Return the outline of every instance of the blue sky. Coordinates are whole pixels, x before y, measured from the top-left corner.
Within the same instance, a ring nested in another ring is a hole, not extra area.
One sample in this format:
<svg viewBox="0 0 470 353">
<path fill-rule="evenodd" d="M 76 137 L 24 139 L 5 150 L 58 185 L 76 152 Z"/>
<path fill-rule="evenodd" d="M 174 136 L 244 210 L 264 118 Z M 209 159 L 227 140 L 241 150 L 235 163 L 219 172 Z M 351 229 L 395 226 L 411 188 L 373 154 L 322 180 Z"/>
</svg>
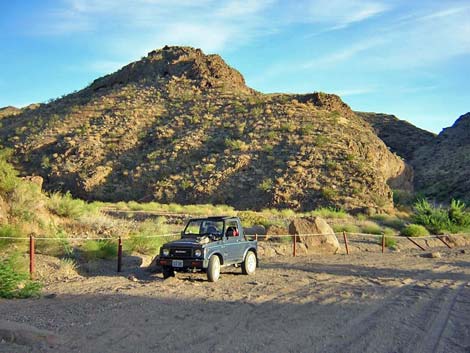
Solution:
<svg viewBox="0 0 470 353">
<path fill-rule="evenodd" d="M 421 127 L 436 132 L 450 125 L 461 115 L 470 111 L 470 4 L 468 0 L 394 0 L 302 0 L 298 1 L 268 0 L 183 0 L 179 1 L 149 0 L 26 0 L 9 2 L 3 1 L 0 7 L 0 106 L 12 105 L 23 106 L 33 102 L 42 102 L 82 88 L 98 77 L 111 72 L 132 61 L 138 60 L 148 52 L 166 45 L 189 45 L 202 48 L 206 53 L 217 53 L 244 75 L 248 85 L 263 92 L 279 92 L 302 93 L 320 91 L 339 94 L 354 110 L 392 113 Z"/>
</svg>

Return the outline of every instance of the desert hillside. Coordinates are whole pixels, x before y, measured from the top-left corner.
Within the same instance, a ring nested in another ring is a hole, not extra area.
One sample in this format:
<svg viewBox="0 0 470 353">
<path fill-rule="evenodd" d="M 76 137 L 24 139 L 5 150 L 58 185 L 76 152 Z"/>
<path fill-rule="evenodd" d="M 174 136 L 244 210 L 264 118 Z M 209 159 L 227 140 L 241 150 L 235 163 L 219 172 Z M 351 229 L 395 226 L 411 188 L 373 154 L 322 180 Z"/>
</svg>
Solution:
<svg viewBox="0 0 470 353">
<path fill-rule="evenodd" d="M 206 55 L 200 50 L 187 47 L 164 47 L 110 75 L 98 79 L 84 89 L 33 109 L 24 109 L 19 114 L 3 117 L 0 136 L 5 145 L 14 149 L 18 167 L 27 175 L 38 174 L 44 178 L 46 190 L 71 191 L 73 195 L 90 200 L 154 200 L 167 203 L 225 203 L 241 209 L 257 209 L 269 207 L 308 210 L 323 206 L 336 206 L 351 210 L 393 208 L 391 188 L 410 188 L 410 173 L 404 162 L 390 151 L 376 135 L 370 125 L 356 115 L 338 96 L 320 93 L 302 95 L 262 94 L 246 86 L 242 74 L 228 66 L 219 55 Z"/>
<path fill-rule="evenodd" d="M 440 201 L 448 201 L 450 197 L 465 200 L 470 199 L 470 113 L 463 115 L 450 127 L 443 130 L 437 137 L 434 142 L 423 146 L 416 151 L 412 163 L 414 167 L 416 176 L 416 185 L 419 190 L 423 192 L 426 196 L 433 197 Z"/>
<path fill-rule="evenodd" d="M 404 158 L 407 162 L 412 160 L 414 152 L 421 147 L 433 143 L 436 139 L 436 135 L 428 131 L 419 128 L 408 122 L 409 121 L 402 120 L 393 115 L 377 113 L 363 112 L 354 112 L 359 116 L 367 121 L 372 126 L 379 137 L 384 141 L 391 151 Z"/>
</svg>

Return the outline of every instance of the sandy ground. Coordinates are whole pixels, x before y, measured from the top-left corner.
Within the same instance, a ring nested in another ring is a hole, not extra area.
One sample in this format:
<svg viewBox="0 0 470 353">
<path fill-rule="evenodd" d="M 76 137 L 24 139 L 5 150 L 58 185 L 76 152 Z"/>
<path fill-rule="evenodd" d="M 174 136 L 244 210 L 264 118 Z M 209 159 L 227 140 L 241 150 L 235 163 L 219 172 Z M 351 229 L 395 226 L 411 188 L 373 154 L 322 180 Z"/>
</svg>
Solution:
<svg viewBox="0 0 470 353">
<path fill-rule="evenodd" d="M 67 282 L 51 283 L 44 290 L 46 297 L 28 300 L 0 301 L 0 319 L 26 324 L 55 333 L 59 339 L 49 344 L 19 345 L 4 341 L 0 342 L 0 352 L 12 353 L 19 352 L 124 352 L 128 353 L 151 352 L 449 352 L 470 352 L 470 250 L 440 248 L 441 258 L 428 258 L 418 251 L 382 254 L 378 253 L 298 257 L 285 257 L 263 260 L 255 276 L 244 276 L 238 268 L 226 268 L 218 283 L 209 283 L 203 274 L 179 274 L 174 278 L 163 281 L 160 274 L 152 274 L 127 266 L 126 272 L 119 275 L 83 276 Z M 132 273 L 136 278 L 128 278 Z"/>
</svg>

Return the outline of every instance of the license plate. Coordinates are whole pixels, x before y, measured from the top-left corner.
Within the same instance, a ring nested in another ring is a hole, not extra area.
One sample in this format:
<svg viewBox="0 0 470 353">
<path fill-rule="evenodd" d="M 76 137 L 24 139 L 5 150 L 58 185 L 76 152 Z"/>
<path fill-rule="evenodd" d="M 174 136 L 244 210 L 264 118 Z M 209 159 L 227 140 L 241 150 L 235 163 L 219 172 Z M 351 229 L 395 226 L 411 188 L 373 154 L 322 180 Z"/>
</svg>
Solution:
<svg viewBox="0 0 470 353">
<path fill-rule="evenodd" d="M 179 268 L 183 267 L 183 260 L 172 260 L 172 266 L 178 268 Z"/>
</svg>

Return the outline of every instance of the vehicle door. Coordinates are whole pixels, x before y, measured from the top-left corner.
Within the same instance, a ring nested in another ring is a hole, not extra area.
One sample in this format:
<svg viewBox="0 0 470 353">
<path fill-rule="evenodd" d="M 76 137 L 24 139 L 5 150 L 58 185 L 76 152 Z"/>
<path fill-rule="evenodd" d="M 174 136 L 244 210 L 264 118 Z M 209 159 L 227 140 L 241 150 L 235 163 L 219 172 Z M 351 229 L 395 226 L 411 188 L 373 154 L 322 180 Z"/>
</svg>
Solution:
<svg viewBox="0 0 470 353">
<path fill-rule="evenodd" d="M 242 262 L 245 248 L 245 243 L 240 235 L 239 223 L 235 220 L 227 220 L 225 228 L 225 250 L 227 257 L 228 262 L 233 263 L 238 263 Z"/>
</svg>

